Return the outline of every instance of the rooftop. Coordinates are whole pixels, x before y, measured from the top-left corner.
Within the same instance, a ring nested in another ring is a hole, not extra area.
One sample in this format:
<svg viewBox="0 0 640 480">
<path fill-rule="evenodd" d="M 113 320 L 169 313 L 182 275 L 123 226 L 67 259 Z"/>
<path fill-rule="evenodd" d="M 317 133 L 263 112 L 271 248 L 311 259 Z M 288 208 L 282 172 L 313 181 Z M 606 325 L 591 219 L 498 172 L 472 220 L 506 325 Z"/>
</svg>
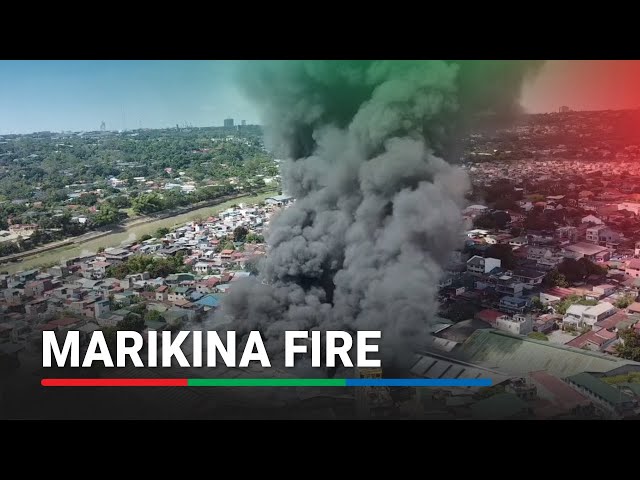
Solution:
<svg viewBox="0 0 640 480">
<path fill-rule="evenodd" d="M 458 355 L 467 362 L 483 365 L 507 373 L 526 377 L 528 373 L 532 371 L 545 370 L 561 378 L 581 372 L 587 371 L 596 372 L 605 372 L 623 365 L 640 365 L 640 363 L 626 360 L 596 352 L 583 350 L 509 334 L 506 332 L 489 329 L 482 329 L 474 332 L 461 347 Z"/>
<path fill-rule="evenodd" d="M 567 378 L 567 380 L 586 389 L 604 399 L 609 403 L 615 405 L 619 405 L 630 401 L 632 399 L 620 390 L 604 382 L 590 373 L 584 372 L 573 375 Z"/>
<path fill-rule="evenodd" d="M 603 328 L 608 329 L 612 329 L 616 328 L 618 324 L 628 319 L 628 315 L 624 310 L 620 310 L 605 319 L 595 323 L 595 327 Z"/>
<path fill-rule="evenodd" d="M 527 278 L 537 278 L 545 275 L 544 272 L 536 271 L 538 270 L 528 269 L 517 269 L 513 271 L 513 275 L 515 276 Z"/>
<path fill-rule="evenodd" d="M 555 376 L 545 371 L 531 372 L 529 377 L 553 395 L 553 399 L 554 403 L 559 404 L 565 408 L 570 409 L 576 406 L 583 405 L 590 403 L 586 397 Z"/>
<path fill-rule="evenodd" d="M 597 316 L 612 310 L 615 310 L 615 307 L 611 304 L 607 302 L 603 302 L 593 306 L 589 307 L 587 311 L 584 312 L 585 315 L 590 315 Z"/>
<path fill-rule="evenodd" d="M 567 251 L 568 250 L 577 253 L 585 255 L 595 255 L 602 252 L 607 251 L 607 248 L 600 246 L 584 242 L 580 242 L 575 244 L 565 247 Z"/>
<path fill-rule="evenodd" d="M 581 335 L 564 344 L 571 347 L 579 348 L 583 348 L 588 342 L 601 346 L 608 341 L 615 339 L 618 335 L 614 332 L 611 332 L 603 328 L 598 330 L 592 330 Z"/>
</svg>

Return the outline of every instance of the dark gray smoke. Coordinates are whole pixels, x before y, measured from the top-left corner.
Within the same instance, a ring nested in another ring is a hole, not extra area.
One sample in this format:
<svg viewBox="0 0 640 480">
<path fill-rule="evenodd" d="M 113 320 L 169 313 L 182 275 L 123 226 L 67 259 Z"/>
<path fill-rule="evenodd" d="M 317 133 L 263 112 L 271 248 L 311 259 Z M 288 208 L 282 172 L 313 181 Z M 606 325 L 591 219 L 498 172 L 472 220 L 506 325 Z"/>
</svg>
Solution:
<svg viewBox="0 0 640 480">
<path fill-rule="evenodd" d="M 221 313 L 233 319 L 233 330 L 261 330 L 271 350 L 281 350 L 284 330 L 381 330 L 385 366 L 411 352 L 409 345 L 424 338 L 437 312 L 437 286 L 450 253 L 461 244 L 463 226 L 460 211 L 469 183 L 466 173 L 442 159 L 450 150 L 451 136 L 464 117 L 489 110 L 506 113 L 515 111 L 524 74 L 537 64 L 533 62 L 356 61 L 254 62 L 243 71 L 244 88 L 261 110 L 270 146 L 286 159 L 282 169 L 284 191 L 296 197 L 296 203 L 271 221 L 268 237 L 269 250 L 259 279 L 236 283 L 225 299 Z"/>
</svg>

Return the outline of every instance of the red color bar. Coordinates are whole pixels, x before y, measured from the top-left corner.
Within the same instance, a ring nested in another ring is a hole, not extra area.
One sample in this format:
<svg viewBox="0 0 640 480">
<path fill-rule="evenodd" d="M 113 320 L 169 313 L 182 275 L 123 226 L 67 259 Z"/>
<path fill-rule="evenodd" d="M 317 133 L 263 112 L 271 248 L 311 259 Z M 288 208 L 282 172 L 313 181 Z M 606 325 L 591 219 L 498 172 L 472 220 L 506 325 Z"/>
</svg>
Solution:
<svg viewBox="0 0 640 480">
<path fill-rule="evenodd" d="M 101 379 L 72 378 L 66 379 L 46 378 L 41 380 L 41 385 L 47 387 L 139 387 L 152 387 L 169 386 L 184 387 L 188 386 L 187 378 L 173 379 L 161 379 L 163 378 L 153 379 L 145 378 Z"/>
</svg>

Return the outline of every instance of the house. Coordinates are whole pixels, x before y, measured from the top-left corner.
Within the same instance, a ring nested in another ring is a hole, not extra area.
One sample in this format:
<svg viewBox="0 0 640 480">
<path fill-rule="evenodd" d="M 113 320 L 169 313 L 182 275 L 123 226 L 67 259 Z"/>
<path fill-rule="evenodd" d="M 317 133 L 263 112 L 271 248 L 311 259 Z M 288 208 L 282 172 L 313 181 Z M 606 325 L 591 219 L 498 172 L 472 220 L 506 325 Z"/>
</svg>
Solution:
<svg viewBox="0 0 640 480">
<path fill-rule="evenodd" d="M 501 260 L 493 258 L 486 258 L 476 255 L 469 259 L 466 263 L 468 272 L 474 275 L 482 275 L 491 272 L 495 268 L 500 268 L 501 264 Z"/>
<path fill-rule="evenodd" d="M 585 258 L 591 261 L 598 262 L 608 261 L 610 257 L 610 252 L 606 247 L 595 245 L 591 243 L 579 242 L 578 243 L 564 247 L 563 254 L 566 258 L 571 258 L 576 259 Z"/>
<path fill-rule="evenodd" d="M 197 273 L 204 274 L 208 273 L 209 270 L 211 266 L 212 265 L 208 262 L 198 262 L 193 265 L 194 272 L 195 270 Z"/>
<path fill-rule="evenodd" d="M 100 275 L 103 276 L 106 274 L 106 269 L 110 267 L 113 264 L 110 262 L 95 261 L 92 265 L 93 270 Z"/>
<path fill-rule="evenodd" d="M 604 243 L 608 244 L 611 243 L 615 244 L 621 241 L 623 237 L 621 234 L 615 231 L 608 227 L 604 227 L 606 228 L 600 230 L 598 239 L 600 243 Z"/>
<path fill-rule="evenodd" d="M 537 259 L 536 263 L 536 267 L 543 270 L 547 271 L 557 267 L 564 259 L 563 255 L 558 253 L 554 253 L 550 250 L 546 250 L 548 251 L 541 257 Z"/>
<path fill-rule="evenodd" d="M 499 305 L 500 309 L 509 312 L 518 312 L 523 313 L 527 305 L 527 300 L 522 298 L 515 297 L 509 296 L 505 296 L 500 299 Z"/>
<path fill-rule="evenodd" d="M 187 302 L 189 297 L 193 290 L 193 289 L 186 287 L 175 287 L 168 295 L 168 301 L 175 303 L 175 302 L 187 300 Z"/>
<path fill-rule="evenodd" d="M 220 258 L 226 260 L 230 260 L 232 257 L 233 252 L 234 254 L 234 250 L 230 249 L 223 249 L 220 254 Z"/>
<path fill-rule="evenodd" d="M 567 346 L 584 349 L 595 351 L 603 351 L 617 339 L 617 333 L 609 331 L 601 327 L 600 329 L 592 330 L 577 337 L 566 343 Z"/>
<path fill-rule="evenodd" d="M 527 245 L 528 243 L 527 237 L 523 236 L 519 237 L 517 237 L 510 240 L 509 240 L 508 244 L 512 246 L 516 246 L 517 247 Z"/>
<path fill-rule="evenodd" d="M 527 253 L 527 260 L 537 260 L 542 257 L 549 253 L 551 254 L 554 252 L 550 248 L 541 246 L 529 246 Z"/>
<path fill-rule="evenodd" d="M 24 292 L 25 296 L 30 297 L 40 297 L 44 292 L 52 289 L 53 288 L 51 280 L 47 279 L 43 280 L 38 280 L 30 281 L 25 284 Z"/>
<path fill-rule="evenodd" d="M 554 235 L 557 239 L 562 240 L 568 240 L 572 242 L 575 242 L 579 236 L 577 228 L 572 226 L 564 226 L 556 229 Z"/>
<path fill-rule="evenodd" d="M 562 317 L 560 315 L 550 314 L 544 314 L 539 316 L 534 320 L 533 327 L 533 331 L 544 333 L 548 333 L 554 330 L 556 324 L 562 321 Z"/>
<path fill-rule="evenodd" d="M 593 227 L 587 228 L 586 233 L 586 240 L 589 242 L 595 243 L 599 243 L 600 239 L 600 232 L 606 230 L 607 228 L 606 226 L 601 224 L 602 225 L 597 225 Z"/>
<path fill-rule="evenodd" d="M 499 277 L 497 283 L 495 287 L 496 292 L 506 295 L 510 296 L 517 297 L 521 296 L 524 288 L 524 284 L 518 281 L 514 278 L 508 275 L 504 275 Z"/>
<path fill-rule="evenodd" d="M 220 300 L 218 296 L 212 294 L 208 294 L 196 301 L 194 303 L 203 307 L 205 311 L 210 310 L 219 306 Z"/>
<path fill-rule="evenodd" d="M 640 259 L 631 259 L 626 265 L 624 269 L 626 275 L 636 278 L 640 277 Z"/>
<path fill-rule="evenodd" d="M 290 203 L 294 200 L 293 197 L 286 195 L 278 195 L 271 197 L 267 197 L 264 202 L 268 205 L 275 206 L 282 206 L 286 205 Z"/>
<path fill-rule="evenodd" d="M 128 250 L 120 248 L 107 248 L 102 252 L 101 256 L 107 261 L 112 261 L 121 262 L 125 260 L 133 254 Z"/>
<path fill-rule="evenodd" d="M 26 315 L 33 316 L 47 312 L 48 306 L 47 299 L 42 298 L 31 301 L 25 304 L 25 311 Z"/>
<path fill-rule="evenodd" d="M 616 312 L 616 308 L 611 304 L 607 302 L 602 302 L 585 310 L 582 315 L 582 320 L 584 324 L 592 327 L 598 322 L 612 315 Z"/>
<path fill-rule="evenodd" d="M 630 315 L 623 310 L 620 310 L 608 317 L 595 323 L 593 327 L 594 330 L 601 328 L 616 332 L 628 328 L 636 323 L 640 317 L 636 315 Z"/>
<path fill-rule="evenodd" d="M 502 315 L 496 319 L 496 327 L 497 329 L 520 335 L 525 335 L 533 331 L 533 325 L 531 317 L 528 315 L 515 315 L 512 317 L 508 315 Z"/>
<path fill-rule="evenodd" d="M 517 281 L 530 286 L 537 285 L 541 284 L 546 273 L 530 269 L 515 269 L 512 275 Z"/>
<path fill-rule="evenodd" d="M 640 203 L 626 202 L 622 202 L 624 203 L 619 203 L 617 206 L 618 210 L 626 210 L 631 212 L 635 214 L 636 216 L 640 214 Z"/>
<path fill-rule="evenodd" d="M 608 284 L 602 284 L 600 285 L 594 286 L 592 290 L 594 294 L 598 296 L 599 297 L 605 297 L 610 295 L 615 292 L 615 286 Z"/>
<path fill-rule="evenodd" d="M 581 221 L 581 223 L 592 223 L 596 225 L 603 225 L 604 222 L 597 217 L 593 215 L 588 215 L 584 217 L 583 217 Z"/>
<path fill-rule="evenodd" d="M 564 330 L 569 329 L 573 329 L 575 330 L 581 327 L 583 323 L 582 317 L 584 313 L 589 307 L 585 305 L 574 304 L 567 309 L 563 318 L 562 327 Z"/>
<path fill-rule="evenodd" d="M 168 293 L 169 287 L 165 285 L 163 285 L 156 289 L 155 294 L 156 294 L 155 299 L 158 301 L 167 301 L 168 297 Z"/>
<path fill-rule="evenodd" d="M 495 327 L 498 318 L 504 314 L 499 311 L 490 309 L 486 309 L 476 313 L 475 318 L 482 321 L 487 323 L 492 326 Z"/>
</svg>

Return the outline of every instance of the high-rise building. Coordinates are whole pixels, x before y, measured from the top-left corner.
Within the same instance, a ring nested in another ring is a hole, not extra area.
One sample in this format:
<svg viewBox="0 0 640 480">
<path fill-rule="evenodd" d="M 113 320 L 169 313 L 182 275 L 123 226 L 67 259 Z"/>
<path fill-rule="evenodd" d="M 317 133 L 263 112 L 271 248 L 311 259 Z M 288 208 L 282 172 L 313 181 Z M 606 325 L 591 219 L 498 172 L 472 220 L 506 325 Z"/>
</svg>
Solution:
<svg viewBox="0 0 640 480">
<path fill-rule="evenodd" d="M 241 123 L 242 126 L 246 126 L 246 120 L 242 120 Z"/>
<path fill-rule="evenodd" d="M 234 125 L 234 119 L 232 118 L 227 118 L 229 119 L 224 119 L 224 127 L 233 127 Z"/>
<path fill-rule="evenodd" d="M 567 106 L 561 106 L 559 109 L 559 113 L 564 113 L 569 112 L 572 110 Z"/>
</svg>

